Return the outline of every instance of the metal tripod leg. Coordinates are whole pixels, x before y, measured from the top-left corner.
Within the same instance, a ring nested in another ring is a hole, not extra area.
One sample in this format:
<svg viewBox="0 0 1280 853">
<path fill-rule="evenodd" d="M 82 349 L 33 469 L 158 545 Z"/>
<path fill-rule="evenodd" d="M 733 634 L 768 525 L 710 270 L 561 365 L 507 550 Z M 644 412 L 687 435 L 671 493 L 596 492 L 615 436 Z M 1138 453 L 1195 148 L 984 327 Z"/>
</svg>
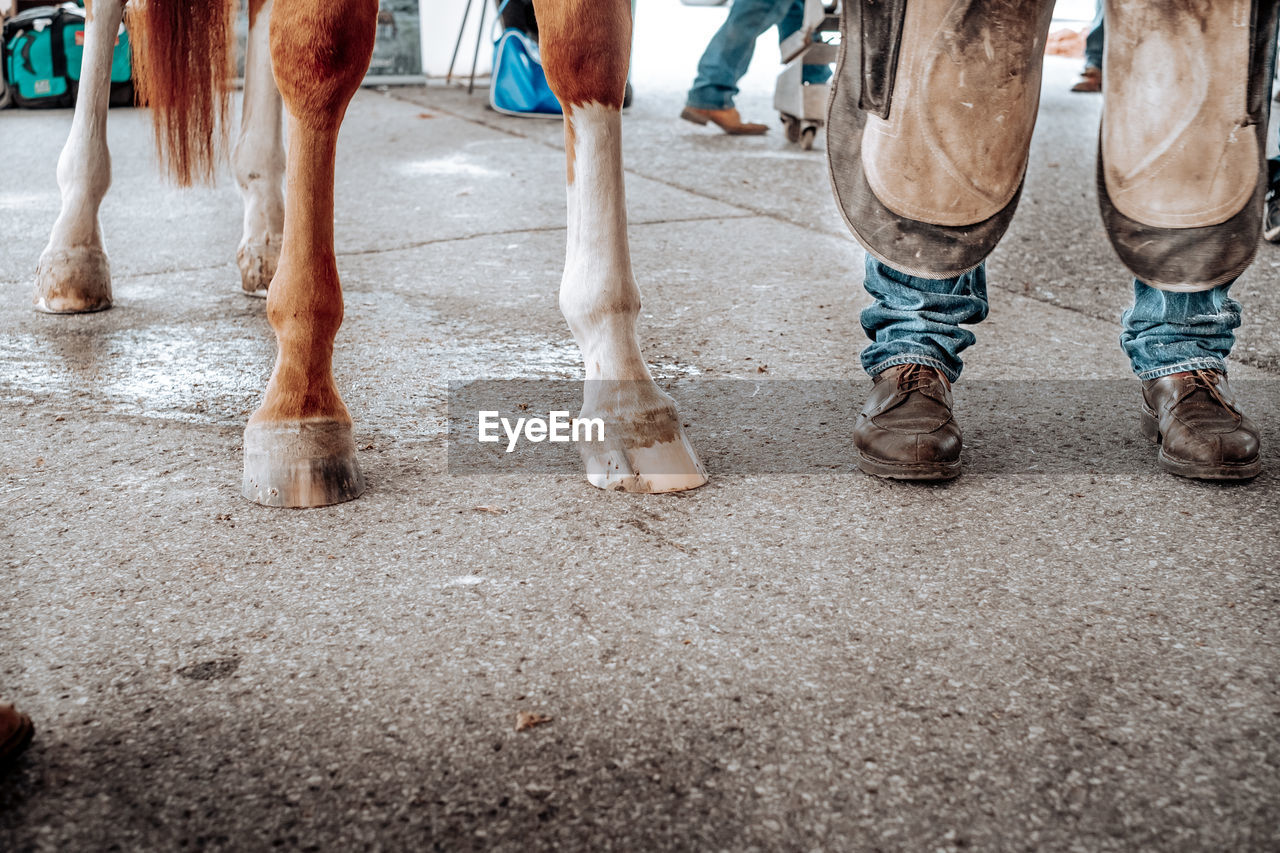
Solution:
<svg viewBox="0 0 1280 853">
<path fill-rule="evenodd" d="M 454 68 L 469 16 L 472 3 L 472 0 L 467 0 L 462 21 L 446 76 L 446 84 L 451 82 L 452 73 Z"/>
<path fill-rule="evenodd" d="M 467 90 L 468 95 L 472 94 L 474 87 L 474 83 L 480 45 L 484 35 L 484 27 L 488 4 L 488 0 L 481 0 L 480 16 L 474 53 L 473 54 L 473 62 Z"/>
</svg>

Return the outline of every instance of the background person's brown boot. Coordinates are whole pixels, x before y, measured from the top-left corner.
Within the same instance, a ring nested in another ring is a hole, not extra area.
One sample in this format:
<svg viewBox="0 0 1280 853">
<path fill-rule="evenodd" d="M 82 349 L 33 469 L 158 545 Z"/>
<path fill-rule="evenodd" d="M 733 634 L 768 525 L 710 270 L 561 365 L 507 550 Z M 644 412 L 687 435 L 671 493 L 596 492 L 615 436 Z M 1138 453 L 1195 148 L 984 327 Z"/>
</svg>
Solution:
<svg viewBox="0 0 1280 853">
<path fill-rule="evenodd" d="M 737 109 L 733 108 L 714 110 L 701 109 L 686 106 L 681 113 L 681 118 L 700 125 L 704 125 L 711 122 L 720 127 L 727 135 L 758 135 L 765 134 L 768 130 L 767 125 L 743 122 Z"/>
<path fill-rule="evenodd" d="M 858 455 L 858 467 L 866 473 L 887 478 L 910 480 L 942 480 L 954 478 L 960 474 L 961 430 L 952 415 L 952 398 L 949 381 L 937 368 L 918 364 L 907 364 L 888 368 L 875 377 L 873 388 L 854 428 L 853 435 Z"/>
<path fill-rule="evenodd" d="M 1261 470 L 1259 433 L 1256 427 L 1239 409 L 1230 390 L 1225 373 L 1217 370 L 1198 370 L 1177 373 L 1144 382 L 1141 427 L 1146 438 L 1161 445 L 1157 461 L 1162 469 L 1179 476 L 1210 480 L 1246 480 L 1257 476 Z"/>
<path fill-rule="evenodd" d="M 4 769 L 24 751 L 32 739 L 34 728 L 30 719 L 27 715 L 19 713 L 13 705 L 0 703 L 0 769 Z"/>
<path fill-rule="evenodd" d="M 1083 71 L 1079 80 L 1076 84 L 1072 86 L 1070 91 L 1074 92 L 1097 93 L 1102 91 L 1102 72 L 1101 68 L 1089 67 Z"/>
</svg>

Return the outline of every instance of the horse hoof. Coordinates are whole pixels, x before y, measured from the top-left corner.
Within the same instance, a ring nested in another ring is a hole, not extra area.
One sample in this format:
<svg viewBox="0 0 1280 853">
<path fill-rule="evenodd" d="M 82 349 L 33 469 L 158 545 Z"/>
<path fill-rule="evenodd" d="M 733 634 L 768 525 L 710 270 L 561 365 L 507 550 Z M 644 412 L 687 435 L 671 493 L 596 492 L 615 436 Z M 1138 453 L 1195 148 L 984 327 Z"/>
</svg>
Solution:
<svg viewBox="0 0 1280 853">
<path fill-rule="evenodd" d="M 245 453 L 242 492 L 249 500 L 268 506 L 299 508 L 326 506 L 352 500 L 365 490 L 365 481 L 357 463 L 351 425 L 327 419 L 303 421 L 252 423 L 245 429 Z"/>
<path fill-rule="evenodd" d="M 580 443 L 589 482 L 598 488 L 639 493 L 660 493 L 690 490 L 704 485 L 709 479 L 682 427 L 677 422 L 668 438 L 644 445 L 624 439 L 622 443 L 606 440 L 605 446 L 598 449 L 591 443 Z"/>
<path fill-rule="evenodd" d="M 242 244 L 237 251 L 237 262 L 241 275 L 242 289 L 245 295 L 257 298 L 265 298 L 279 262 L 279 240 L 263 244 Z"/>
<path fill-rule="evenodd" d="M 104 251 L 95 247 L 77 247 L 67 250 L 45 251 L 38 261 L 33 302 L 37 310 L 53 314 L 88 313 L 109 309 L 112 304 L 111 280 L 109 261 Z"/>
</svg>

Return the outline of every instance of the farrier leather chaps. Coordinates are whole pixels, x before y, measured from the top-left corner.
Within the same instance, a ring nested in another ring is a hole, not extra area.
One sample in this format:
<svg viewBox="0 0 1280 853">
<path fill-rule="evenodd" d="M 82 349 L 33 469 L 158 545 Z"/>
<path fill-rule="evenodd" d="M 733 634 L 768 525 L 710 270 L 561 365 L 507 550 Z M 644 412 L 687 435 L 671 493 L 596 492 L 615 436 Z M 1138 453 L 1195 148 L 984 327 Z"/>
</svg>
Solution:
<svg viewBox="0 0 1280 853">
<path fill-rule="evenodd" d="M 1043 55 L 1053 0 L 845 0 L 841 47 L 828 110 L 828 164 L 835 197 L 850 229 L 872 255 L 902 271 L 929 279 L 960 275 L 982 262 L 1008 228 L 1021 192 L 1038 105 Z M 1103 112 L 1098 164 L 1098 189 L 1103 218 L 1119 256 L 1135 275 L 1154 286 L 1171 290 L 1205 290 L 1240 275 L 1256 253 L 1266 184 L 1263 157 L 1279 0 L 1108 0 Z"/>
</svg>

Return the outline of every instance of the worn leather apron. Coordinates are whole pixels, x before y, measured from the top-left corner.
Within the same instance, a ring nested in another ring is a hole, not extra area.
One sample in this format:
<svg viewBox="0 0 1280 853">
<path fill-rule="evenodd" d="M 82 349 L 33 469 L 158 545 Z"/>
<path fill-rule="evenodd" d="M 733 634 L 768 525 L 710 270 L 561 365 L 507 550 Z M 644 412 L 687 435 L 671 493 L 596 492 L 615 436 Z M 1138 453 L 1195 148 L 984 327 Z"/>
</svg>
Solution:
<svg viewBox="0 0 1280 853">
<path fill-rule="evenodd" d="M 833 190 L 848 227 L 872 255 L 903 272 L 927 278 L 956 277 L 981 263 L 1008 229 L 1022 188 L 1039 99 L 1043 55 L 1053 0 L 847 0 L 843 9 L 842 42 L 828 110 L 828 161 Z M 1274 54 L 1277 0 L 1121 0 L 1108 3 L 1103 116 L 1098 167 L 1099 195 L 1104 221 L 1118 254 L 1135 275 L 1154 286 L 1172 290 L 1204 290 L 1238 276 L 1254 257 L 1260 232 L 1265 178 L 1263 155 Z"/>
</svg>

